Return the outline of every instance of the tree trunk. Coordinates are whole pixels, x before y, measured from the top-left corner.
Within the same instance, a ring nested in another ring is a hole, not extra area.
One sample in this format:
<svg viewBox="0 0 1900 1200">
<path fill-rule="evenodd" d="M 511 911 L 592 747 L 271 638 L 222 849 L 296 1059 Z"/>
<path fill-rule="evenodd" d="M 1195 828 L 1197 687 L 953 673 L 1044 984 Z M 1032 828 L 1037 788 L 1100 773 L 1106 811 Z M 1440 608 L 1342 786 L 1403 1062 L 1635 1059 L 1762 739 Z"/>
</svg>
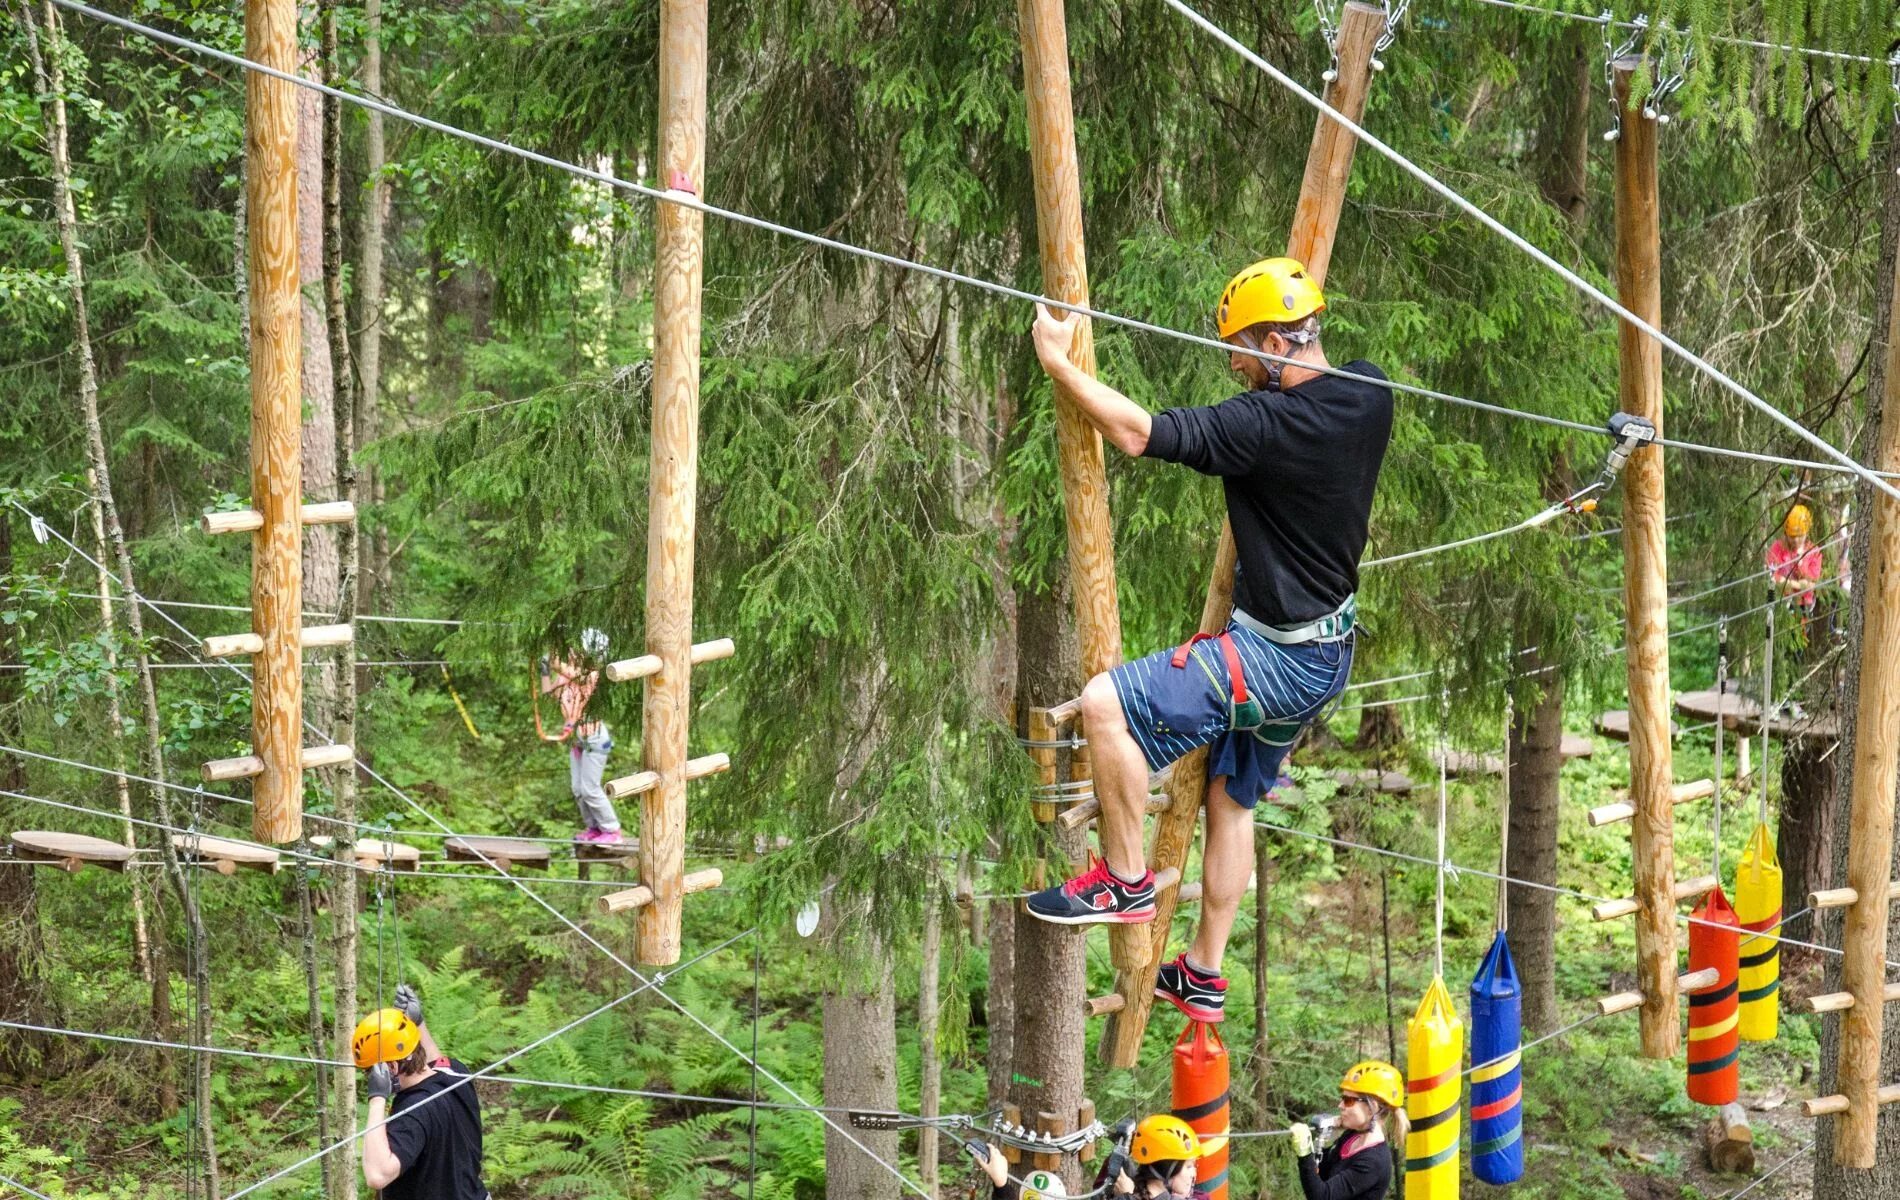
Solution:
<svg viewBox="0 0 1900 1200">
<path fill-rule="evenodd" d="M 90 335 L 80 238 L 72 191 L 58 17 L 50 3 L 45 3 L 38 23 L 30 17 L 23 22 L 40 104 L 47 120 L 56 217 L 65 261 L 74 325 L 73 344 L 79 363 L 79 397 L 89 465 L 97 482 L 96 501 L 100 508 L 122 596 L 131 601 L 138 597 L 130 553 L 113 496 L 105 439 L 98 406 L 98 379 Z M 141 773 L 150 780 L 164 779 L 162 727 L 139 602 L 122 605 L 136 659 L 144 737 Z M 183 872 L 168 836 L 158 839 L 170 884 L 183 909 L 193 946 L 203 948 L 206 940 L 197 906 L 185 886 Z M 215 1143 L 212 1139 L 209 1089 L 201 1092 L 198 1119 L 205 1136 L 206 1163 L 214 1197 L 217 1177 Z M 160 825 L 175 826 L 167 789 L 154 783 L 149 794 Z M 46 35 L 48 52 L 42 53 L 39 33 Z"/>
<path fill-rule="evenodd" d="M 1900 420 L 1900 413 L 1884 411 L 1896 311 L 1894 294 L 1900 271 L 1900 137 L 1889 138 L 1885 168 L 1875 174 L 1884 186 L 1872 345 L 1869 352 L 1867 420 L 1856 458 L 1864 462 L 1881 421 Z M 1816 1120 L 1812 1200 L 1889 1200 L 1900 1193 L 1900 1106 L 1888 1105 L 1880 1109 L 1876 1149 L 1878 1165 L 1867 1171 L 1838 1166 L 1831 1151 L 1835 1141 L 1834 1117 Z M 1856 730 L 1852 717 L 1858 710 L 1867 588 L 1855 587 L 1852 596 L 1849 636 L 1844 656 L 1844 687 L 1840 702 L 1842 741 L 1835 753 L 1834 828 L 1836 835 L 1831 856 L 1832 879 L 1845 880 L 1850 838 Z M 1843 1015 L 1821 1019 L 1819 1095 L 1835 1093 Z M 1865 579 L 1870 558 L 1872 521 L 1862 520 L 1857 526 L 1849 549 L 1858 579 Z M 1842 944 L 1845 909 L 1823 911 L 1818 942 L 1834 947 Z M 1900 1063 L 1900 1023 L 1890 1011 L 1884 1024 L 1882 1059 L 1885 1064 Z M 1840 956 L 1828 955 L 1823 991 L 1834 992 L 1841 988 Z M 1900 960 L 1900 920 L 1889 923 L 1886 958 Z M 1871 487 L 1857 487 L 1856 512 L 1871 512 L 1875 500 Z M 1896 853 L 1896 872 L 1900 872 L 1900 853 Z"/>
<path fill-rule="evenodd" d="M 314 906 L 312 899 L 311 874 L 307 863 L 299 862 L 294 868 L 302 954 L 307 996 L 307 1026 L 311 1057 L 319 1059 L 325 1058 L 328 1041 L 323 1024 Z M 318 1144 L 327 1147 L 332 1139 L 329 1119 L 329 1067 L 318 1065 L 313 1067 L 312 1087 L 318 1099 L 316 1110 Z M 333 1154 L 320 1158 L 323 1195 L 332 1196 L 335 1190 Z M 307 840 L 298 848 L 308 852 Z"/>
<path fill-rule="evenodd" d="M 1781 769 L 1781 798 L 1776 845 L 1783 872 L 1783 913 L 1794 914 L 1806 907 L 1809 893 L 1834 886 L 1831 857 L 1835 819 L 1834 792 L 1835 764 L 1840 761 L 1841 751 L 1826 743 L 1803 739 L 1784 742 Z"/>
<path fill-rule="evenodd" d="M 1568 217 L 1574 230 L 1582 231 L 1588 220 L 1588 155 L 1591 144 L 1590 119 L 1596 67 L 1591 40 L 1593 31 L 1573 26 L 1566 29 L 1558 42 L 1562 49 L 1548 61 L 1544 98 L 1545 114 L 1538 131 L 1539 185 L 1544 198 Z"/>
<path fill-rule="evenodd" d="M 360 426 L 357 391 L 349 365 L 348 321 L 343 285 L 341 102 L 331 95 L 323 97 L 323 259 L 326 345 L 342 368 L 335 371 L 332 420 L 327 443 L 333 456 L 327 470 L 338 499 L 356 503 L 359 498 L 355 453 Z M 335 1038 L 342 1058 L 356 1020 L 357 892 L 353 871 L 347 865 L 337 870 L 332 911 L 338 972 Z M 357 608 L 361 541 L 355 521 L 333 527 L 337 572 L 331 597 L 316 601 L 320 610 L 334 603 L 337 623 L 353 623 Z M 333 698 L 331 736 L 336 743 L 355 746 L 359 675 L 351 665 L 357 656 L 353 642 L 342 651 L 342 665 L 328 677 Z M 327 83 L 341 86 L 335 0 L 324 0 L 322 7 L 322 59 Z M 358 1142 L 339 1150 L 329 1184 L 335 1200 L 353 1200 L 356 1193 Z M 335 808 L 340 821 L 356 820 L 358 775 L 353 762 L 335 769 Z M 334 1097 L 338 1127 L 354 1129 L 356 1090 L 351 1071 L 337 1072 Z M 340 861 L 349 862 L 340 836 L 334 849 Z M 306 473 L 306 489 L 313 487 Z"/>
<path fill-rule="evenodd" d="M 986 1069 L 987 1080 L 986 1105 L 992 1109 L 1008 1101 L 1009 1080 L 1014 1054 L 1016 1019 L 1014 956 L 1017 902 L 1001 898 L 988 902 L 988 985 L 984 997 L 984 1022 L 987 1036 Z"/>
<path fill-rule="evenodd" d="M 938 1028 L 940 1016 L 939 994 L 942 933 L 941 908 L 933 897 L 926 901 L 921 942 L 918 1013 L 918 1029 L 920 1048 L 920 1089 L 919 1114 L 933 1118 L 940 1113 L 942 1067 L 938 1043 Z M 926 1192 L 935 1197 L 938 1191 L 938 1137 L 934 1131 L 924 1130 L 919 1133 L 917 1150 L 920 1180 Z"/>
<path fill-rule="evenodd" d="M 0 1019 L 41 1024 L 48 1013 L 42 964 L 44 948 L 37 906 L 37 868 L 0 869 Z M 10 668 L 19 663 L 14 623 L 0 623 L 0 737 L 7 745 L 23 746 L 21 712 L 23 675 Z M 41 1036 L 10 1029 L 0 1040 L 0 1074 L 23 1077 L 27 1071 L 43 1072 L 42 1059 L 48 1048 Z M 11 608 L 15 567 L 12 549 L 12 523 L 10 513 L 0 509 L 0 609 Z M 11 755 L 0 757 L 0 788 L 23 793 L 27 792 L 26 759 Z M 0 797 L 0 812 L 12 819 L 15 803 Z M 18 828 L 25 822 L 9 822 L 9 828 Z"/>
<path fill-rule="evenodd" d="M 357 407 L 355 454 L 378 435 L 382 339 L 384 227 L 389 190 L 383 176 L 385 161 L 383 114 L 370 109 L 365 115 L 364 153 L 368 192 L 361 212 L 358 320 L 359 333 L 355 371 Z M 361 69 L 363 89 L 370 95 L 382 95 L 382 0 L 364 0 L 365 39 Z M 375 612 L 378 592 L 387 593 L 387 534 L 379 520 L 375 530 L 369 570 L 360 574 L 358 608 Z M 379 469 L 371 468 L 367 475 L 367 500 L 372 507 L 380 506 L 382 481 Z"/>
<path fill-rule="evenodd" d="M 1355 742 L 1355 749 L 1362 751 L 1380 751 L 1395 748 L 1403 744 L 1405 736 L 1400 707 L 1393 705 L 1383 705 L 1378 707 L 1369 707 L 1361 710 L 1361 719 Z"/>
<path fill-rule="evenodd" d="M 1083 1099 L 1085 1047 L 1086 945 L 1085 929 L 1042 922 L 1018 907 L 1014 950 L 1016 964 L 1033 964 L 1033 969 L 1014 971 L 1015 1024 L 1008 1100 L 1022 1111 L 1025 1124 L 1033 1128 L 1036 1116 L 1046 1113 L 1073 1124 Z M 1050 706 L 1079 694 L 1081 684 L 1078 651 L 1071 627 L 1065 575 L 1049 590 L 1018 594 L 1017 720 L 1021 732 L 1031 706 Z M 1057 852 L 1044 865 L 1051 883 L 1066 877 L 1087 854 L 1087 830 L 1064 831 L 1055 826 Z M 1079 1190 L 1079 1170 L 1073 1158 L 1065 1158 L 1063 1173 L 1071 1188 Z M 1058 755 L 1057 778 L 1069 778 L 1068 764 Z"/>
<path fill-rule="evenodd" d="M 863 906 L 834 892 L 823 901 L 826 940 L 844 967 L 827 973 L 822 1002 L 825 1106 L 895 1110 L 897 1106 L 895 1007 L 889 951 L 863 919 Z M 900 1195 L 900 1183 L 890 1171 L 865 1153 L 894 1164 L 898 1153 L 897 1133 L 850 1130 L 864 1150 L 827 1125 L 825 1148 L 827 1200 L 882 1200 Z"/>
<path fill-rule="evenodd" d="M 304 415 L 301 447 L 304 495 L 324 500 L 332 496 L 336 485 L 336 372 L 325 304 L 318 299 L 327 294 L 326 219 L 329 155 L 324 108 L 335 101 L 301 87 L 297 91 L 298 258 L 300 274 L 302 357 L 301 387 Z M 336 612 L 339 577 L 338 539 L 333 526 L 305 526 L 302 543 L 304 608 L 327 616 Z M 336 695 L 335 656 L 326 654 L 312 657 L 306 667 L 306 714 L 320 728 L 328 726 Z M 329 75 L 328 37 L 314 59 L 303 73 L 317 79 Z M 319 24 L 330 19 L 330 0 L 324 0 L 317 13 Z"/>
<path fill-rule="evenodd" d="M 1529 882 L 1555 886 L 1558 856 L 1563 688 L 1563 672 L 1540 673 L 1546 665 L 1537 654 L 1524 655 L 1527 675 L 1543 692 L 1534 704 L 1521 701 L 1516 708 L 1510 736 L 1510 806 L 1507 875 Z M 1531 1034 L 1549 1033 L 1559 1026 L 1555 980 L 1555 893 L 1540 888 L 1518 887 L 1508 889 L 1506 903 L 1509 939 L 1522 985 L 1523 1026 Z"/>
</svg>

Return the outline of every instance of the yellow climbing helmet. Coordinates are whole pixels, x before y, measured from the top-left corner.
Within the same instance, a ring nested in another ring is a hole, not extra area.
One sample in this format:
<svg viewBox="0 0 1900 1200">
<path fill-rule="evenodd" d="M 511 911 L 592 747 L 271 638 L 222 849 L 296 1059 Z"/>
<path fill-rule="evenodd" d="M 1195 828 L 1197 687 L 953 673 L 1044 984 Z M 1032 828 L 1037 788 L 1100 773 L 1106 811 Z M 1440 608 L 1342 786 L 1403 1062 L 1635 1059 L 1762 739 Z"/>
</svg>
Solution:
<svg viewBox="0 0 1900 1200">
<path fill-rule="evenodd" d="M 1181 1118 L 1167 1114 L 1156 1114 L 1143 1119 L 1137 1127 L 1130 1149 L 1131 1156 L 1137 1164 L 1145 1165 L 1157 1162 L 1201 1159 L 1227 1145 L 1228 1138 L 1223 1135 L 1204 1140 Z"/>
<path fill-rule="evenodd" d="M 1382 1061 L 1368 1060 L 1356 1064 L 1346 1072 L 1340 1083 L 1340 1090 L 1345 1093 L 1369 1096 L 1379 1100 L 1390 1108 L 1402 1108 L 1405 1101 L 1405 1086 L 1403 1076 L 1395 1067 Z"/>
<path fill-rule="evenodd" d="M 356 1026 L 351 1043 L 354 1063 L 359 1069 L 366 1069 L 380 1063 L 399 1061 L 414 1052 L 420 1042 L 420 1030 L 401 1009 L 385 1008 L 369 1014 Z"/>
<path fill-rule="evenodd" d="M 1303 263 L 1291 258 L 1279 257 L 1255 262 L 1234 276 L 1222 292 L 1216 313 L 1219 336 L 1224 339 L 1259 322 L 1295 322 L 1324 310 L 1326 303 L 1320 287 L 1308 274 Z"/>
<path fill-rule="evenodd" d="M 1783 529 L 1788 537 L 1807 537 L 1812 527 L 1812 514 L 1807 505 L 1797 503 L 1790 508 L 1784 520 Z"/>
</svg>

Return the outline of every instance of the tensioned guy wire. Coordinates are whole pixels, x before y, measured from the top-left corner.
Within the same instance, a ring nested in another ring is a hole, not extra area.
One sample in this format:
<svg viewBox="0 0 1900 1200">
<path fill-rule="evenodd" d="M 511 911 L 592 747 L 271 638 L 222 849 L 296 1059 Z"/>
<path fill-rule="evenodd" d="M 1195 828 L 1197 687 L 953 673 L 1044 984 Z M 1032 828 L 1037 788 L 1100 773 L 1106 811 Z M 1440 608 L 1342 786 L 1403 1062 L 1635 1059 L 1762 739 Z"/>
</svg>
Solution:
<svg viewBox="0 0 1900 1200">
<path fill-rule="evenodd" d="M 690 193 L 654 188 L 417 114 L 386 102 L 335 88 L 72 0 L 48 0 L 58 7 L 242 69 L 283 81 L 435 132 L 659 202 L 676 205 L 769 233 L 1016 300 L 1033 303 L 1142 332 L 1272 362 L 1298 366 L 1335 377 L 1365 383 L 1473 409 L 1607 437 L 1604 427 L 1498 405 L 1399 381 L 1360 375 L 1340 368 L 1280 356 L 1089 307 L 1056 300 L 996 282 L 855 245 L 705 202 Z M 1682 450 L 1818 470 L 1859 474 L 1900 498 L 1900 493 L 1881 482 L 1881 478 L 1900 478 L 1900 473 L 1879 474 L 1849 459 L 1840 465 L 1661 438 L 1656 444 Z M 1783 415 L 1779 418 L 1809 440 L 1819 440 Z M 1363 138 L 1371 138 L 1351 122 L 1336 118 Z M 1832 455 L 1840 454 L 1822 442 Z"/>
</svg>

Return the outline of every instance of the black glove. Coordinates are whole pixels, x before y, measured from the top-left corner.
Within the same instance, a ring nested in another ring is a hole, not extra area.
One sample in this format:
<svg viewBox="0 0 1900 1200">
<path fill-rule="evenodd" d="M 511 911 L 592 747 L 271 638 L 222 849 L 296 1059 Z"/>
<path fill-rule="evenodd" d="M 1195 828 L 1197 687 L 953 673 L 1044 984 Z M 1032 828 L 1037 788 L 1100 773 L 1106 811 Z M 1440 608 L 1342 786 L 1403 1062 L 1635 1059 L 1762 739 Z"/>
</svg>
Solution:
<svg viewBox="0 0 1900 1200">
<path fill-rule="evenodd" d="M 369 1068 L 367 1074 L 367 1094 L 370 1099 L 380 1097 L 386 1100 L 392 1099 L 396 1091 L 396 1077 L 393 1069 L 389 1063 L 378 1063 Z"/>
<path fill-rule="evenodd" d="M 397 986 L 393 998 L 393 1006 L 402 1010 L 413 1024 L 420 1026 L 423 1020 L 422 1005 L 418 994 L 412 986 L 405 983 Z"/>
</svg>

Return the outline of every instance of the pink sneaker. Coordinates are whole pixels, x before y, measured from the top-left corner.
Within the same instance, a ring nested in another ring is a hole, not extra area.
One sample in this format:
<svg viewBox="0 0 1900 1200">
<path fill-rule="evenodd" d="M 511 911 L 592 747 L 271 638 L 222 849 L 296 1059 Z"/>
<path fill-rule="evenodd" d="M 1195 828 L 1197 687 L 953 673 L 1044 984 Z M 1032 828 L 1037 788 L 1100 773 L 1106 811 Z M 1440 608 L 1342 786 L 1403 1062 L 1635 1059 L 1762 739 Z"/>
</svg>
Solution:
<svg viewBox="0 0 1900 1200">
<path fill-rule="evenodd" d="M 623 843 L 624 839 L 620 830 L 594 830 L 588 840 L 593 843 L 604 845 L 618 845 Z"/>
<path fill-rule="evenodd" d="M 572 840 L 576 842 L 591 842 L 595 840 L 599 831 L 593 827 L 590 826 L 575 834 Z"/>
</svg>

